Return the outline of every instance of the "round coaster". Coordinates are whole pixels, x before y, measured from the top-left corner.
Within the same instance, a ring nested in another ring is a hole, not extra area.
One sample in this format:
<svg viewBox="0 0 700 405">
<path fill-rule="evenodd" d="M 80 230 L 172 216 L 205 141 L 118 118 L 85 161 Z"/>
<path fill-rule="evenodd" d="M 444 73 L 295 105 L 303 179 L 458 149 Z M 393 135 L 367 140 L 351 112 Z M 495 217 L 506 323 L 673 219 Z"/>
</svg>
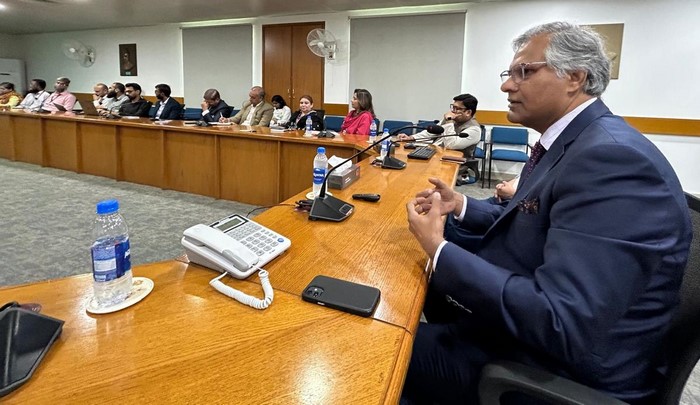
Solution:
<svg viewBox="0 0 700 405">
<path fill-rule="evenodd" d="M 313 192 L 310 192 L 306 194 L 306 198 L 312 200 L 315 198 Z M 332 196 L 332 192 L 331 194 L 329 191 L 326 191 L 326 195 Z"/>
<path fill-rule="evenodd" d="M 132 287 L 130 295 L 122 302 L 109 306 L 99 307 L 95 298 L 91 298 L 86 308 L 87 312 L 95 314 L 103 314 L 115 312 L 136 304 L 148 295 L 154 289 L 154 282 L 148 278 L 142 277 L 132 277 Z"/>
</svg>

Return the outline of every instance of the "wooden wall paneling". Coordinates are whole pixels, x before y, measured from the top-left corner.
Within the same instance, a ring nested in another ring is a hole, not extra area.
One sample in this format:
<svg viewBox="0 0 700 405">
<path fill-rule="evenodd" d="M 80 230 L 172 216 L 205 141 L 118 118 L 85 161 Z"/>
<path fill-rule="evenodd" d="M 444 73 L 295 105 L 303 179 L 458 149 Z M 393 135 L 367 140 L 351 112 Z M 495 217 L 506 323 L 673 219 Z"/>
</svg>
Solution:
<svg viewBox="0 0 700 405">
<path fill-rule="evenodd" d="M 292 84 L 291 83 L 291 75 L 292 65 L 290 41 L 292 30 L 290 25 L 265 25 L 263 28 L 263 86 L 267 94 L 267 100 L 269 101 L 273 95 L 278 94 L 282 96 L 293 110 L 295 110 L 291 95 Z"/>
<path fill-rule="evenodd" d="M 348 113 L 350 109 L 349 102 L 345 104 L 322 104 L 325 111 L 326 115 L 332 115 L 341 116 L 345 117 Z"/>
<path fill-rule="evenodd" d="M 175 131 L 165 131 L 164 138 L 164 179 L 164 188 L 193 193 L 218 198 L 218 189 L 216 173 L 217 169 L 216 160 L 216 137 L 211 134 L 200 134 Z"/>
<path fill-rule="evenodd" d="M 43 119 L 38 119 L 34 117 L 15 117 L 14 122 L 15 138 L 14 136 L 15 150 L 15 160 L 38 165 L 43 165 L 42 125 Z"/>
<path fill-rule="evenodd" d="M 118 179 L 117 162 L 117 133 L 118 127 L 115 125 L 101 125 L 89 123 L 81 123 L 79 127 L 80 153 L 79 159 L 81 162 L 81 172 L 89 174 L 111 178 Z"/>
<path fill-rule="evenodd" d="M 256 205 L 273 205 L 284 199 L 279 196 L 277 185 L 279 181 L 278 155 L 279 141 L 275 140 L 225 137 L 221 137 L 220 141 L 220 158 L 219 156 L 221 198 Z"/>
<path fill-rule="evenodd" d="M 120 169 L 120 180 L 149 185 L 163 188 L 163 131 L 144 128 L 122 126 L 119 131 L 118 146 L 121 151 L 118 162 Z"/>
<path fill-rule="evenodd" d="M 47 166 L 75 172 L 79 172 L 78 161 L 78 147 L 77 122 L 51 119 L 44 119 L 43 130 L 44 164 Z"/>
<path fill-rule="evenodd" d="M 292 63 L 291 80 L 293 87 L 294 104 L 290 104 L 292 111 L 297 110 L 299 101 L 301 96 L 307 94 L 313 98 L 315 108 L 319 109 L 323 109 L 324 91 L 324 78 L 325 58 L 317 56 L 310 51 L 307 45 L 307 36 L 310 31 L 316 28 L 324 28 L 325 24 L 321 22 L 292 26 L 292 40 L 291 44 L 292 54 Z"/>
<path fill-rule="evenodd" d="M 9 115 L 0 115 L 0 158 L 6 158 L 4 159 L 14 160 L 14 128 L 13 130 L 14 121 L 13 117 Z"/>
</svg>

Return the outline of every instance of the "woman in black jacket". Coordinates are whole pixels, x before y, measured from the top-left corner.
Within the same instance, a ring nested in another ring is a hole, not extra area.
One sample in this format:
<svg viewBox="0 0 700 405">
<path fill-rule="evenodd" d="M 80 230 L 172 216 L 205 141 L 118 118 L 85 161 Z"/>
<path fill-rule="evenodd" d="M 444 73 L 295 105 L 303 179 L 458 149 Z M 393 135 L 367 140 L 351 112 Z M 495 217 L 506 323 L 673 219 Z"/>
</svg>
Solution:
<svg viewBox="0 0 700 405">
<path fill-rule="evenodd" d="M 317 131 L 323 130 L 323 120 L 313 108 L 313 100 L 311 96 L 307 95 L 303 95 L 300 99 L 299 104 L 299 110 L 295 111 L 287 124 L 287 128 L 291 128 L 304 129 L 306 126 L 306 121 L 309 116 L 311 119 L 311 129 Z"/>
</svg>

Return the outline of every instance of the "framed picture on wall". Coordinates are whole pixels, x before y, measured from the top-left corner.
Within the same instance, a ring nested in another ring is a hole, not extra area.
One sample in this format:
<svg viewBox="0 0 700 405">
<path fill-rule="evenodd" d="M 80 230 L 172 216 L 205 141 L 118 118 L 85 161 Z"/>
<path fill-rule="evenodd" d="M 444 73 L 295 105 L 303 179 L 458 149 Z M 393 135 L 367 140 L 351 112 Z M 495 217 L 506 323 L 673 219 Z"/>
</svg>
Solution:
<svg viewBox="0 0 700 405">
<path fill-rule="evenodd" d="M 119 56 L 120 76 L 137 76 L 137 59 L 136 44 L 119 44 Z"/>
<path fill-rule="evenodd" d="M 620 23 L 618 24 L 607 24 L 587 25 L 603 37 L 605 44 L 607 53 L 612 62 L 611 71 L 611 79 L 618 79 L 620 66 L 622 45 L 624 24 Z"/>
</svg>

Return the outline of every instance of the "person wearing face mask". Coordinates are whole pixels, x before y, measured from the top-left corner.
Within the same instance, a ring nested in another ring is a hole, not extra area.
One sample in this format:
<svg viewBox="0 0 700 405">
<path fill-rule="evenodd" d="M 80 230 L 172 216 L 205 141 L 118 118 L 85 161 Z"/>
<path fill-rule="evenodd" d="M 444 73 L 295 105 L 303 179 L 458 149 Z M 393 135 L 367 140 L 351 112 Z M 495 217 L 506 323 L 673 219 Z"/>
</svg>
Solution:
<svg viewBox="0 0 700 405">
<path fill-rule="evenodd" d="M 156 105 L 156 109 L 152 118 L 159 120 L 166 120 L 179 119 L 183 106 L 174 99 L 170 97 L 171 93 L 171 89 L 169 85 L 165 84 L 159 84 L 155 86 L 155 94 L 157 99 L 159 100 Z"/>
<path fill-rule="evenodd" d="M 313 110 L 313 98 L 309 95 L 303 95 L 300 99 L 299 106 L 299 110 L 295 111 L 287 124 L 287 128 L 305 128 L 307 118 L 311 118 L 312 123 L 311 128 L 313 130 L 321 130 L 323 127 L 323 121 L 319 116 L 315 110 Z"/>
<path fill-rule="evenodd" d="M 129 100 L 128 96 L 125 93 L 125 85 L 119 82 L 114 82 L 108 89 L 107 96 L 101 105 L 97 108 L 101 115 L 107 115 L 113 111 L 118 111 L 121 105 Z"/>
<path fill-rule="evenodd" d="M 30 111 L 38 111 L 41 107 L 45 100 L 49 97 L 49 93 L 45 91 L 46 85 L 45 80 L 41 79 L 33 79 L 30 83 L 28 92 L 24 99 L 14 108 L 19 108 Z"/>
<path fill-rule="evenodd" d="M 56 105 L 62 106 L 67 111 L 72 111 L 76 101 L 76 97 L 67 90 L 70 84 L 70 79 L 65 77 L 57 78 L 54 86 L 55 92 L 50 95 L 44 102 L 41 107 L 41 110 L 51 112 L 59 111 L 59 109 Z"/>
</svg>

